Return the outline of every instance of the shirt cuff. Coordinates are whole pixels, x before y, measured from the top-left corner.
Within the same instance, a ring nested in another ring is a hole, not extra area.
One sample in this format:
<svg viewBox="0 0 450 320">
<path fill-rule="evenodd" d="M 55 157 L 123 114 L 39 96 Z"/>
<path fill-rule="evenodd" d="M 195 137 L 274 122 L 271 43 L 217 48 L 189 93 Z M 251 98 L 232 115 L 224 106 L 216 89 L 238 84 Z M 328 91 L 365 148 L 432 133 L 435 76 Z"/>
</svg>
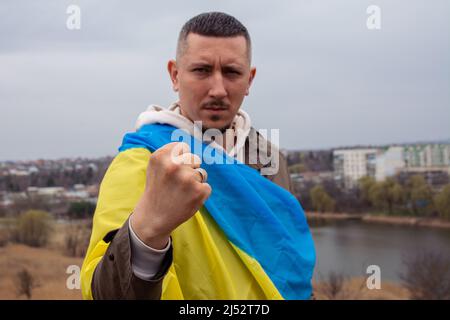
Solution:
<svg viewBox="0 0 450 320">
<path fill-rule="evenodd" d="M 160 250 L 152 248 L 144 243 L 136 234 L 133 229 L 131 225 L 131 216 L 128 225 L 129 229 L 131 248 L 131 262 L 132 270 L 135 276 L 143 280 L 151 280 L 158 272 L 162 266 L 163 261 L 166 254 L 169 250 L 171 246 L 171 241 L 170 237 L 166 247 Z"/>
</svg>

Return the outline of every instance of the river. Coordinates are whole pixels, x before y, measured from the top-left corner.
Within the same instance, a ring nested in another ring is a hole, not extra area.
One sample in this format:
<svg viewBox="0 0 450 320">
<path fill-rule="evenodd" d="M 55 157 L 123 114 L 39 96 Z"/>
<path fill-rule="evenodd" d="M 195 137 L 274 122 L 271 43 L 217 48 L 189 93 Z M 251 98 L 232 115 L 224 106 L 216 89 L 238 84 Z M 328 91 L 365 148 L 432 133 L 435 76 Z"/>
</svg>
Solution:
<svg viewBox="0 0 450 320">
<path fill-rule="evenodd" d="M 445 255 L 450 255 L 450 229 L 445 229 L 381 224 L 358 221 L 337 221 L 315 226 L 311 223 L 311 227 L 316 249 L 317 259 L 314 277 L 318 280 L 325 280 L 330 272 L 340 273 L 349 276 L 368 276 L 366 270 L 369 265 L 376 265 L 380 267 L 382 280 L 400 282 L 400 273 L 404 271 L 405 267 L 403 263 L 404 257 L 427 251 L 439 252 Z"/>
</svg>

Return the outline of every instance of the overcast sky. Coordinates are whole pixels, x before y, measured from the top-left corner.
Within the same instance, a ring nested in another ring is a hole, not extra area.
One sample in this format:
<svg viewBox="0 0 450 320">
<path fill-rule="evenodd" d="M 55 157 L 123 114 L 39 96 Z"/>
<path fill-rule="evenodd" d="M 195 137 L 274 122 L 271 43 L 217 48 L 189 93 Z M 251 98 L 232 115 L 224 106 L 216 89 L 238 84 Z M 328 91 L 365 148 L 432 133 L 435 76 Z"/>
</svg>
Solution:
<svg viewBox="0 0 450 320">
<path fill-rule="evenodd" d="M 184 22 L 196 14 L 207 11 L 223 11 L 235 16 L 249 29 L 253 43 L 253 62 L 257 69 L 257 75 L 249 96 L 241 106 L 250 114 L 255 128 L 280 128 L 280 146 L 289 149 L 314 149 L 361 144 L 381 144 L 450 138 L 450 1 L 446 0 L 356 0 L 326 1 L 313 0 L 277 1 L 103 1 L 1 0 L 0 12 L 0 160 L 11 160 L 81 156 L 92 157 L 116 154 L 124 133 L 132 131 L 137 116 L 150 104 L 168 105 L 178 97 L 172 92 L 166 68 L 167 61 L 174 56 L 177 35 Z M 81 8 L 81 30 L 70 30 L 66 28 L 67 8 L 72 3 Z M 381 30 L 369 30 L 366 25 L 368 5 L 379 5 L 381 12 Z"/>
</svg>

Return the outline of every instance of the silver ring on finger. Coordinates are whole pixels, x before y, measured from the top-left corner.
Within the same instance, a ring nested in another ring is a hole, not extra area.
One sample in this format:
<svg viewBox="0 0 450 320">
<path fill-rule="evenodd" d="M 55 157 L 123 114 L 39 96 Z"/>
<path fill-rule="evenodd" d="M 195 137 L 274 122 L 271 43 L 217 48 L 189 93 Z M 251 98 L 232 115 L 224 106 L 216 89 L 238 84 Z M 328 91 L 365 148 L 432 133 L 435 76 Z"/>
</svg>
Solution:
<svg viewBox="0 0 450 320">
<path fill-rule="evenodd" d="M 195 168 L 196 171 L 198 171 L 201 177 L 201 183 L 205 183 L 207 180 L 207 171 L 205 169 L 201 168 Z"/>
</svg>

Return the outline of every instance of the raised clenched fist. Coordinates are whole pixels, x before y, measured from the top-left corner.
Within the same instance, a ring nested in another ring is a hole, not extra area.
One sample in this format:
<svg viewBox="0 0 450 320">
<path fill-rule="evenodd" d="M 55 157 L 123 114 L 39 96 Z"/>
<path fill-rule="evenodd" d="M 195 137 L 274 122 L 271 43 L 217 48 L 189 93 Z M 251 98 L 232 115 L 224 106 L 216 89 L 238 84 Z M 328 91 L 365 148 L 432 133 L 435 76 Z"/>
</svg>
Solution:
<svg viewBox="0 0 450 320">
<path fill-rule="evenodd" d="M 163 249 L 167 243 L 170 234 L 174 229 L 194 215 L 210 195 L 211 191 L 210 185 L 202 181 L 202 174 L 195 169 L 200 167 L 201 161 L 197 155 L 190 153 L 190 148 L 186 143 L 174 142 L 162 147 L 153 153 L 150 158 L 147 170 L 146 187 L 137 205 L 131 218 L 131 223 L 134 231 L 143 242 L 156 249 Z"/>
</svg>

